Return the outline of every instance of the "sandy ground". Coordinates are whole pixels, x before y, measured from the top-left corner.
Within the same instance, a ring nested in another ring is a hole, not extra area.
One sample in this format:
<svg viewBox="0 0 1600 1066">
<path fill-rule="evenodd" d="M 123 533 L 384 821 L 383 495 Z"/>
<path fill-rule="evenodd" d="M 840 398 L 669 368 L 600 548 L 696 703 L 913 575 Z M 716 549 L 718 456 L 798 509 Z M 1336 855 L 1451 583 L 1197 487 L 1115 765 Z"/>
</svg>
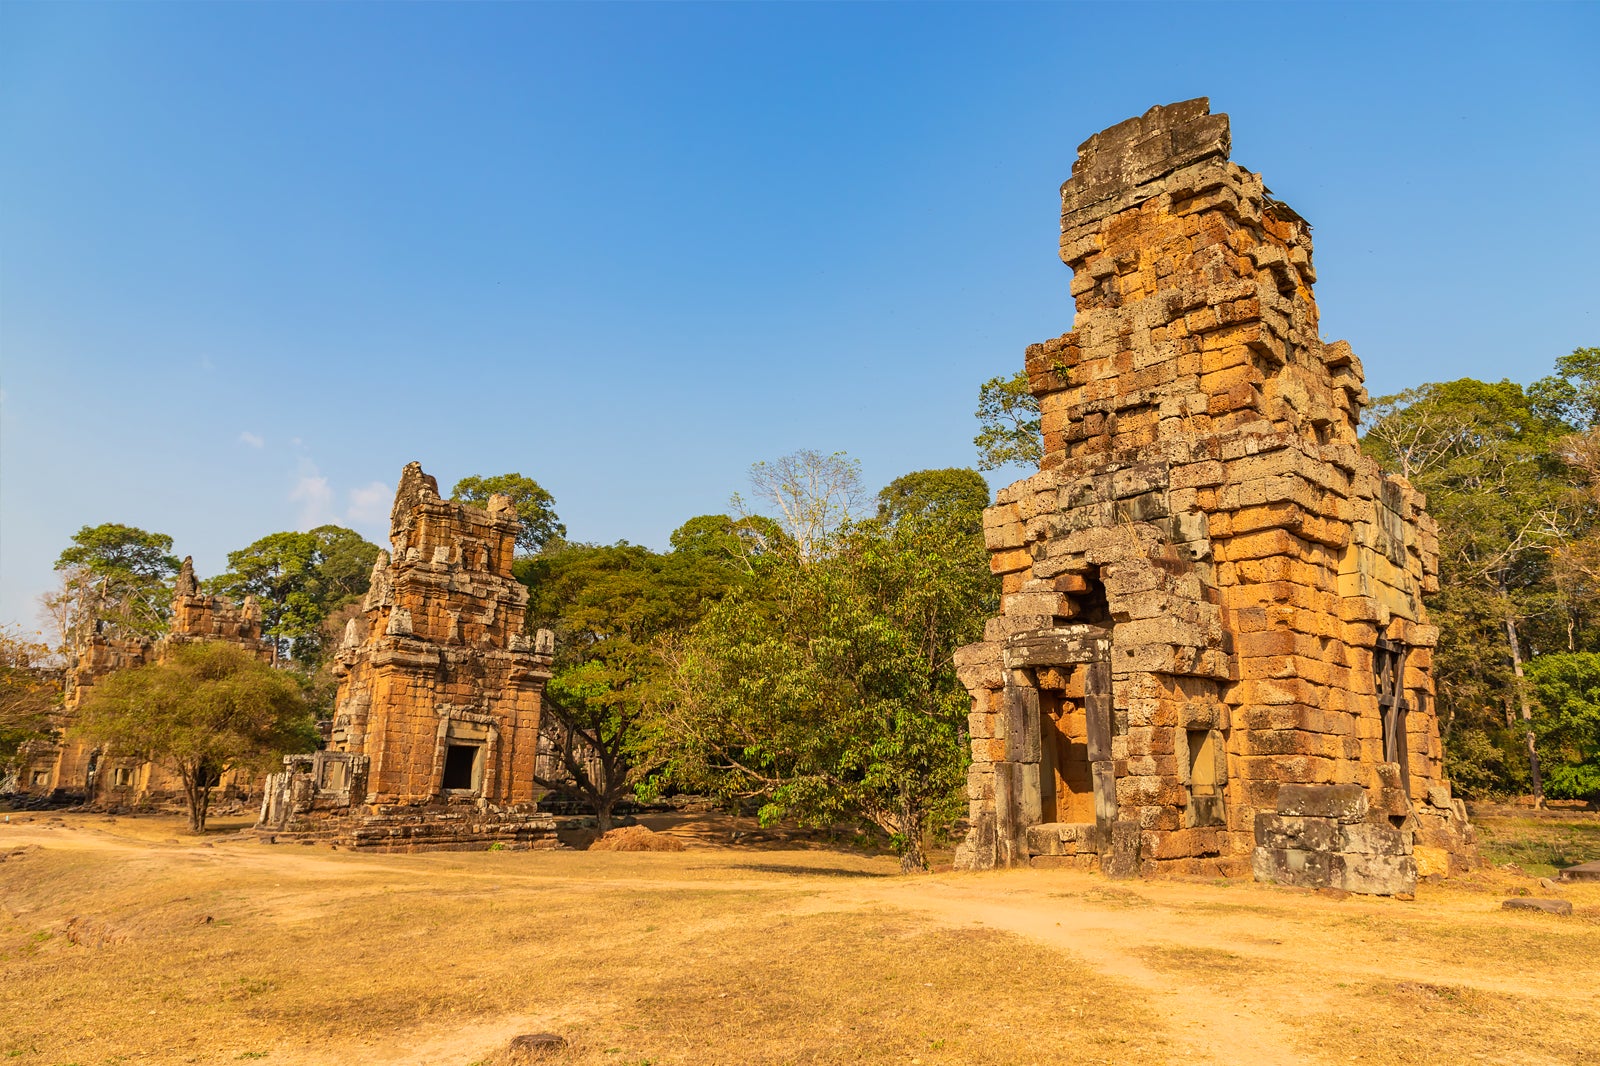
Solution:
<svg viewBox="0 0 1600 1066">
<path fill-rule="evenodd" d="M 691 845 L 677 854 L 526 853 L 365 856 L 320 847 L 259 845 L 221 827 L 203 841 L 178 835 L 173 819 L 23 815 L 1 825 L 0 1062 L 233 1062 L 372 1064 L 485 1062 L 516 1033 L 554 1030 L 574 1045 L 552 1061 L 627 1063 L 704 1062 L 1451 1062 L 1574 1063 L 1600 1060 L 1600 885 L 1542 889 L 1534 879 L 1499 870 L 1419 890 L 1416 902 L 1325 895 L 1246 883 L 1174 880 L 1114 882 L 1086 873 L 1025 871 L 898 877 L 893 859 L 815 847 L 722 845 L 738 830 L 715 816 L 655 820 Z M 1502 898 L 1527 893 L 1568 898 L 1578 910 L 1570 919 L 1501 911 Z M 405 943 L 413 932 L 450 940 L 438 958 Z M 206 975 L 175 1010 L 171 981 Z M 484 991 L 473 998 L 435 995 L 467 983 Z M 809 999 L 790 995 L 810 974 L 818 986 Z M 640 944 L 663 931 L 671 938 L 641 955 Z M 437 981 L 419 979 L 414 968 L 437 969 Z"/>
</svg>

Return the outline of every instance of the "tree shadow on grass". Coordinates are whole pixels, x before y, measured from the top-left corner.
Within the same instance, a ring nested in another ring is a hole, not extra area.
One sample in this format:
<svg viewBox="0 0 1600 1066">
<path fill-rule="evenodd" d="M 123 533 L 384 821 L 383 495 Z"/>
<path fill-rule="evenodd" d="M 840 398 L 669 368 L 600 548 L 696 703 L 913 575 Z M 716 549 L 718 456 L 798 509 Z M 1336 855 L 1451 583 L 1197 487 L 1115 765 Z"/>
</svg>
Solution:
<svg viewBox="0 0 1600 1066">
<path fill-rule="evenodd" d="M 727 867 L 731 869 L 796 876 L 814 876 L 860 878 L 880 878 L 897 876 L 891 873 L 817 866 L 758 863 L 746 863 Z"/>
</svg>

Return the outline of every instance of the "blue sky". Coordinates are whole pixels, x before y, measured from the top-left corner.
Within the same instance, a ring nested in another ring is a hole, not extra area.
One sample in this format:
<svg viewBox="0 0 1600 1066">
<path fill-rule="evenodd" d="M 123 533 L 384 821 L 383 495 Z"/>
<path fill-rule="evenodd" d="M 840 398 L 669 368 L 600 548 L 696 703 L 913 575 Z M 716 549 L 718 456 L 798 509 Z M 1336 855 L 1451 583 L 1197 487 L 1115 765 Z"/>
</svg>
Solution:
<svg viewBox="0 0 1600 1066">
<path fill-rule="evenodd" d="M 1531 381 L 1574 346 L 1598 344 L 1600 8 L 1595 5 L 591 5 L 9 4 L 0 8 L 0 621 L 31 622 L 55 557 L 81 525 L 117 521 L 170 533 L 205 575 L 262 534 L 334 520 L 381 542 L 396 475 L 415 458 L 447 488 L 462 475 L 522 471 L 551 490 L 572 537 L 657 546 L 688 516 L 723 510 L 752 462 L 808 447 L 858 456 L 871 489 L 913 469 L 972 464 L 977 384 L 1020 367 L 1024 346 L 1070 329 L 1069 271 L 1056 260 L 1057 190 L 1086 136 L 1156 104 L 1205 95 L 1233 120 L 1234 156 L 1314 224 L 1324 336 L 1352 341 L 1375 395 L 1458 375 Z"/>
</svg>

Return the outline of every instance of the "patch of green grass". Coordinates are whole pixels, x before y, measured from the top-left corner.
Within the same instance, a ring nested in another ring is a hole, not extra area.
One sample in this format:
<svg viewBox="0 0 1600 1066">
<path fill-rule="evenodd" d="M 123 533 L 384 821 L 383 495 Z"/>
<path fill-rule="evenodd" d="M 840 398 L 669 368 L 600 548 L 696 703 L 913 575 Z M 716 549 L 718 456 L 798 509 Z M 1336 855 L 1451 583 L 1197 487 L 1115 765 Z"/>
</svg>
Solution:
<svg viewBox="0 0 1600 1066">
<path fill-rule="evenodd" d="M 1532 876 L 1553 876 L 1559 869 L 1600 858 L 1600 820 L 1589 818 L 1553 818 L 1549 817 L 1483 816 L 1475 820 L 1479 835 L 1481 852 L 1485 860 L 1494 865 L 1515 864 Z"/>
</svg>

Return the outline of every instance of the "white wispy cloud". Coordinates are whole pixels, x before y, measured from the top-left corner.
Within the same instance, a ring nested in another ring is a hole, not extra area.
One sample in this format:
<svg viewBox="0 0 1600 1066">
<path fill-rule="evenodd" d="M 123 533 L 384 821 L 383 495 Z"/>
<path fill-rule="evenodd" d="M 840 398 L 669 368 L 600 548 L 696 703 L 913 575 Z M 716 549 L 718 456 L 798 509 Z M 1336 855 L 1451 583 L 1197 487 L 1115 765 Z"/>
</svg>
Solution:
<svg viewBox="0 0 1600 1066">
<path fill-rule="evenodd" d="M 241 431 L 238 438 L 239 442 L 258 450 L 263 448 L 265 444 L 264 438 L 257 434 L 247 431 Z"/>
<path fill-rule="evenodd" d="M 299 524 L 302 529 L 309 529 L 329 522 L 333 517 L 334 492 L 327 478 L 323 476 L 315 465 L 308 460 L 302 459 L 299 465 L 299 477 L 288 496 L 289 501 L 299 506 Z"/>
<path fill-rule="evenodd" d="M 387 518 L 389 508 L 394 492 L 392 487 L 381 481 L 376 480 L 363 487 L 353 488 L 348 493 L 349 504 L 345 513 L 346 520 L 355 523 L 378 523 Z"/>
</svg>

